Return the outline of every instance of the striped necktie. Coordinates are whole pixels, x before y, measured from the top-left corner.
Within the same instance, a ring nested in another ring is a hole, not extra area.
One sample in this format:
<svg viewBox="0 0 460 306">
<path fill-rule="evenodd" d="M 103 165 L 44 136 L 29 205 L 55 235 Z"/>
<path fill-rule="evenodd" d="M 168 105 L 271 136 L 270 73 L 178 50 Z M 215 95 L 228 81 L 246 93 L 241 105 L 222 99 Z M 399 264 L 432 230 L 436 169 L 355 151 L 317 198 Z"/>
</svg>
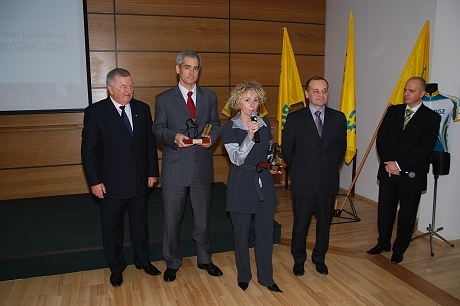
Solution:
<svg viewBox="0 0 460 306">
<path fill-rule="evenodd" d="M 406 109 L 405 114 L 403 126 L 403 130 L 404 129 L 410 120 L 412 115 L 414 112 L 414 111 L 410 109 Z"/>
</svg>

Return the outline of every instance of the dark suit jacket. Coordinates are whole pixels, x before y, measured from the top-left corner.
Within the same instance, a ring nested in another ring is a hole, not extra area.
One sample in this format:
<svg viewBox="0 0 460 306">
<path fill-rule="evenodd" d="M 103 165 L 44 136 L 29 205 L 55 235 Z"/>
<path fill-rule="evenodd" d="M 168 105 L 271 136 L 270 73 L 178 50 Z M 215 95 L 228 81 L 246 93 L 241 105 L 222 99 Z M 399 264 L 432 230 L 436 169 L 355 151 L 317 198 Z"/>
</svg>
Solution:
<svg viewBox="0 0 460 306">
<path fill-rule="evenodd" d="M 109 97 L 107 98 L 89 106 L 85 110 L 81 152 L 82 160 L 88 183 L 91 186 L 102 183 L 106 186 L 106 198 L 125 199 L 134 197 L 138 191 L 141 196 L 148 196 L 148 177 L 159 177 L 159 172 L 156 145 L 151 129 L 152 125 L 152 119 L 149 105 L 134 99 L 130 103 L 133 125 L 133 137 L 132 139 L 118 112 Z"/>
<path fill-rule="evenodd" d="M 441 117 L 435 112 L 422 104 L 415 114 L 412 117 L 403 131 L 403 123 L 405 114 L 406 104 L 399 105 L 389 106 L 379 129 L 376 142 L 377 149 L 380 160 L 380 166 L 378 172 L 378 178 L 380 182 L 388 184 L 399 183 L 401 188 L 408 191 L 426 190 L 427 184 L 427 174 L 429 170 L 429 158 L 433 151 L 436 141 Z M 406 176 L 393 176 L 389 177 L 386 171 L 384 161 L 396 161 L 402 171 L 414 172 L 417 175 L 412 179 Z"/>
<path fill-rule="evenodd" d="M 346 146 L 346 120 L 343 113 L 326 107 L 322 133 L 321 138 L 319 135 L 309 107 L 309 106 L 288 114 L 282 134 L 281 152 L 284 160 L 290 169 L 291 177 L 291 192 L 307 196 L 311 196 L 321 193 L 327 195 L 333 195 L 337 193 L 339 186 L 339 168 L 344 157 Z"/>
<path fill-rule="evenodd" d="M 193 166 L 195 161 L 197 162 L 200 179 L 203 184 L 209 184 L 213 182 L 213 154 L 212 147 L 208 148 L 204 148 L 199 145 L 194 145 L 187 148 L 179 148 L 175 141 L 176 134 L 179 133 L 187 135 L 185 131 L 186 127 L 186 122 L 191 116 L 178 85 L 156 96 L 153 130 L 156 139 L 163 144 L 161 182 L 167 184 L 186 187 L 190 185 L 193 177 Z M 196 121 L 198 125 L 198 135 L 201 135 L 206 124 L 211 124 L 212 128 L 209 134 L 212 141 L 212 145 L 217 141 L 221 134 L 221 126 L 218 113 L 218 106 L 216 93 L 206 88 L 197 86 L 196 117 Z"/>
</svg>

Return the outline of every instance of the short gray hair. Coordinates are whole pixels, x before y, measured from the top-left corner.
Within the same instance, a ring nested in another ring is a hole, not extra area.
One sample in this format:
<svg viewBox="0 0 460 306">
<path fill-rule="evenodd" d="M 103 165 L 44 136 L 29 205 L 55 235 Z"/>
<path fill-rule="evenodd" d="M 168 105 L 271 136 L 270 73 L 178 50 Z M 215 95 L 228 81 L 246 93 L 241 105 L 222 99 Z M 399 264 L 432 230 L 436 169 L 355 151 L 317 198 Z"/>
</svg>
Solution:
<svg viewBox="0 0 460 306">
<path fill-rule="evenodd" d="M 116 76 L 127 77 L 131 76 L 130 72 L 128 70 L 121 68 L 115 68 L 108 73 L 106 77 L 106 84 L 107 86 L 112 85 L 110 86 L 114 85 Z"/>
<path fill-rule="evenodd" d="M 178 54 L 177 58 L 176 59 L 176 65 L 180 67 L 183 63 L 183 61 L 185 57 L 189 57 L 194 58 L 198 60 L 198 66 L 201 67 L 201 58 L 198 53 L 192 50 L 185 50 Z"/>
</svg>

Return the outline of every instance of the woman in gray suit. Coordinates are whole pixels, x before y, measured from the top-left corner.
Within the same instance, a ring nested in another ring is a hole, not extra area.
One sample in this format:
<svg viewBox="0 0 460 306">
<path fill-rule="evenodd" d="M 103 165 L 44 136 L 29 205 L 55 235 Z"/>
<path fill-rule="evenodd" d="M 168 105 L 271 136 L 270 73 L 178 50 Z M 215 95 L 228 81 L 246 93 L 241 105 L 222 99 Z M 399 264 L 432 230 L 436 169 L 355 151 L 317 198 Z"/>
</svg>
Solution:
<svg viewBox="0 0 460 306">
<path fill-rule="evenodd" d="M 274 209 L 278 204 L 272 174 L 280 172 L 257 166 L 261 161 L 266 164 L 268 151 L 270 148 L 273 136 L 270 129 L 270 122 L 257 116 L 257 109 L 265 100 L 265 93 L 261 85 L 255 81 L 246 81 L 236 86 L 231 92 L 228 103 L 230 108 L 239 110 L 239 113 L 223 126 L 222 140 L 229 156 L 231 164 L 228 180 L 226 210 L 230 212 L 234 232 L 235 246 L 235 255 L 238 274 L 238 285 L 242 290 L 246 290 L 252 277 L 250 266 L 249 249 L 249 236 L 252 220 L 254 218 L 255 232 L 255 252 L 258 282 L 272 291 L 282 292 L 273 279 L 272 253 L 273 249 L 273 229 Z"/>
</svg>

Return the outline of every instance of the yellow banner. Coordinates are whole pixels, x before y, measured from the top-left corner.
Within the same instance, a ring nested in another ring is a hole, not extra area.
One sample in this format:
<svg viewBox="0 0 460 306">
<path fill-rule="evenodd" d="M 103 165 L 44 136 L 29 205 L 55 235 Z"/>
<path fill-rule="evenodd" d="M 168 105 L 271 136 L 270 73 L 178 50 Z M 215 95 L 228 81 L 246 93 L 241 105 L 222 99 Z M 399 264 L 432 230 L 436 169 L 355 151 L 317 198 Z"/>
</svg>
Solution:
<svg viewBox="0 0 460 306">
<path fill-rule="evenodd" d="M 281 63 L 279 89 L 277 117 L 278 123 L 278 137 L 277 142 L 281 145 L 282 131 L 286 120 L 286 116 L 290 113 L 290 106 L 299 102 L 305 102 L 305 98 L 296 63 L 292 47 L 291 45 L 286 27 L 284 27 L 282 52 Z"/>
<path fill-rule="evenodd" d="M 409 78 L 416 76 L 422 77 L 428 84 L 429 70 L 429 59 L 430 37 L 429 21 L 427 20 L 425 23 L 413 49 L 407 62 L 402 72 L 398 82 L 389 101 L 390 104 L 394 105 L 403 103 L 403 96 L 404 88 L 405 84 Z"/>
<path fill-rule="evenodd" d="M 357 147 L 356 146 L 356 109 L 355 86 L 354 52 L 354 34 L 353 15 L 351 11 L 349 16 L 348 37 L 345 60 L 340 105 L 340 111 L 345 114 L 347 121 L 347 149 L 345 155 L 345 161 L 348 165 L 356 154 Z"/>
</svg>

